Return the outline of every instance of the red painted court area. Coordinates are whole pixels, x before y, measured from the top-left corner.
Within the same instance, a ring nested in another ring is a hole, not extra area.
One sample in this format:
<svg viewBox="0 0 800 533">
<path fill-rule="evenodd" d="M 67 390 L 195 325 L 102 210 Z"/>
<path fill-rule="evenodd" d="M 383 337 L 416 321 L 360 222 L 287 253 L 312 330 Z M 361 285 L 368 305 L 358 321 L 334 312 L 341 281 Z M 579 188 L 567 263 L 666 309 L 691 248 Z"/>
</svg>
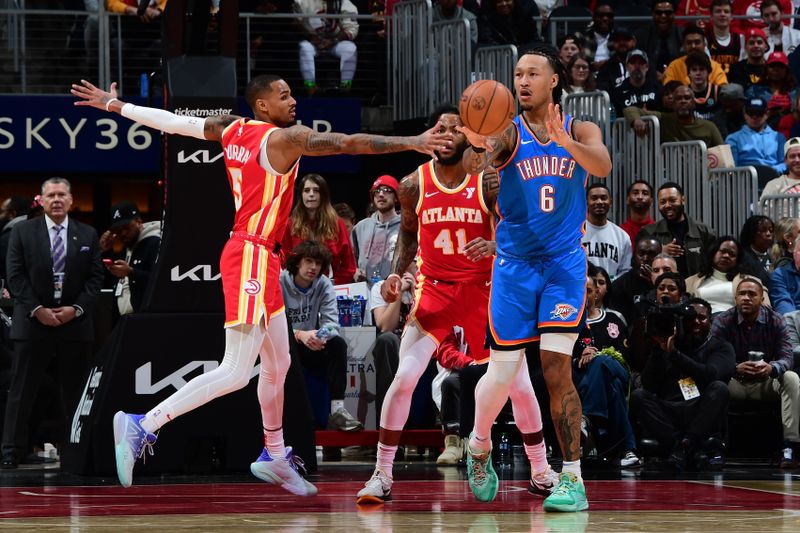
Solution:
<svg viewBox="0 0 800 533">
<path fill-rule="evenodd" d="M 135 486 L 129 489 L 109 486 L 0 488 L 0 518 L 60 517 L 80 515 L 85 516 L 256 513 L 345 513 L 359 510 L 354 502 L 354 495 L 362 487 L 362 482 L 319 482 L 320 494 L 313 498 L 300 499 L 271 486 L 253 483 L 207 484 L 171 484 Z M 591 511 L 760 511 L 780 509 L 800 509 L 800 496 L 705 483 L 681 481 L 586 481 Z M 542 498 L 528 494 L 525 481 L 504 482 L 496 500 L 490 504 L 481 504 L 474 500 L 465 481 L 396 481 L 393 491 L 394 500 L 383 507 L 389 512 L 482 512 L 505 513 L 541 511 Z"/>
</svg>

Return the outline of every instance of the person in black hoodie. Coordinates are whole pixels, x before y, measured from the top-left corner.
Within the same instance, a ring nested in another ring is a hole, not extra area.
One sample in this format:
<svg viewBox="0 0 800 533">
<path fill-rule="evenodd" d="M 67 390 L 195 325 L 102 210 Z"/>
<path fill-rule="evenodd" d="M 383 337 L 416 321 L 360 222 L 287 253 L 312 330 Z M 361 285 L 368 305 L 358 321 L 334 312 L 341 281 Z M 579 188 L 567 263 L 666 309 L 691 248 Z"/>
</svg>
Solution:
<svg viewBox="0 0 800 533">
<path fill-rule="evenodd" d="M 516 45 L 520 53 L 534 44 L 542 41 L 537 30 L 537 19 L 540 15 L 538 7 L 533 0 L 489 0 L 484 4 L 479 21 L 479 44 L 484 45 L 502 45 L 511 44 Z"/>
</svg>

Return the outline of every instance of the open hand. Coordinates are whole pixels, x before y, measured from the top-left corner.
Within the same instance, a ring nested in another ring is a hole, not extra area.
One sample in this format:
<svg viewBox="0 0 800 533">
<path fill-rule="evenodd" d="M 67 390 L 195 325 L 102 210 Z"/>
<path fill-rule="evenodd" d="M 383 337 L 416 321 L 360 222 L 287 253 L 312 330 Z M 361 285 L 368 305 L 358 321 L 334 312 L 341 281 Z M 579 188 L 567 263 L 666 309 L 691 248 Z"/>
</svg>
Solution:
<svg viewBox="0 0 800 533">
<path fill-rule="evenodd" d="M 382 299 L 388 304 L 395 302 L 399 297 L 401 288 L 402 280 L 400 276 L 396 274 L 390 274 L 381 286 L 380 290 Z"/>
<path fill-rule="evenodd" d="M 431 156 L 435 156 L 435 152 L 453 146 L 452 140 L 449 140 L 447 134 L 440 132 L 441 126 L 438 122 L 434 126 L 425 132 L 415 137 L 417 142 L 414 145 L 414 150 Z"/>
<path fill-rule="evenodd" d="M 85 80 L 81 80 L 81 84 L 73 84 L 70 93 L 81 99 L 73 103 L 76 106 L 90 106 L 105 111 L 107 103 L 117 97 L 116 82 L 112 83 L 108 92 L 102 90 Z"/>
<path fill-rule="evenodd" d="M 475 262 L 479 261 L 484 258 L 494 255 L 496 248 L 496 241 L 488 241 L 480 237 L 479 237 L 466 244 L 463 250 L 467 257 L 467 258 Z"/>
<path fill-rule="evenodd" d="M 561 114 L 560 105 L 550 103 L 548 106 L 548 115 L 545 124 L 550 139 L 554 141 L 560 146 L 565 147 L 571 140 L 570 136 L 566 133 L 565 124 L 566 117 Z"/>
</svg>

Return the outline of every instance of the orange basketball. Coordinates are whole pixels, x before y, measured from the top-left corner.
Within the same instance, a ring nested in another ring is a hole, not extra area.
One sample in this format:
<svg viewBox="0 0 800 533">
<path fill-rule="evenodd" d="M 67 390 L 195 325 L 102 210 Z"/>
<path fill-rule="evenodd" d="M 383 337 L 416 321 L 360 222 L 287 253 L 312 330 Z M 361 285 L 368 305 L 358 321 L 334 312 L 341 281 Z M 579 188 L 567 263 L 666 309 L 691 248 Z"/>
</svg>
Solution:
<svg viewBox="0 0 800 533">
<path fill-rule="evenodd" d="M 459 107 L 461 119 L 465 126 L 477 133 L 489 136 L 498 134 L 508 127 L 516 113 L 514 97 L 506 86 L 494 80 L 479 80 L 467 87 L 462 94 Z"/>
</svg>

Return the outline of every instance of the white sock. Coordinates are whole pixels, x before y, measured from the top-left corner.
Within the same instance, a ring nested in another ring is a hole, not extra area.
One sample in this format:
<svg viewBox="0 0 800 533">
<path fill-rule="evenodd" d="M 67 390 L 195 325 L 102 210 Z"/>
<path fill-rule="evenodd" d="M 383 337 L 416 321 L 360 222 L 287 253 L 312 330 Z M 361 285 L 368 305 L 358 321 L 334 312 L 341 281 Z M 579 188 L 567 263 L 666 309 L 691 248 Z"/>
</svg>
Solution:
<svg viewBox="0 0 800 533">
<path fill-rule="evenodd" d="M 574 461 L 563 461 L 562 472 L 571 473 L 575 475 L 580 481 L 581 477 L 581 468 L 580 459 Z"/>
<path fill-rule="evenodd" d="M 265 446 L 271 458 L 283 458 L 286 454 L 282 428 L 275 430 L 264 430 L 265 440 Z"/>
<path fill-rule="evenodd" d="M 546 471 L 549 466 L 546 456 L 546 451 L 545 442 L 543 441 L 535 445 L 529 445 L 525 444 L 524 447 L 525 451 L 530 463 L 531 467 L 532 476 Z"/>
<path fill-rule="evenodd" d="M 377 449 L 377 459 L 376 463 L 378 468 L 384 472 L 389 478 L 393 478 L 393 462 L 398 446 L 390 446 L 379 442 Z"/>
<path fill-rule="evenodd" d="M 333 413 L 340 410 L 344 410 L 344 403 L 343 399 L 339 399 L 341 400 L 331 400 L 331 412 Z"/>
</svg>

